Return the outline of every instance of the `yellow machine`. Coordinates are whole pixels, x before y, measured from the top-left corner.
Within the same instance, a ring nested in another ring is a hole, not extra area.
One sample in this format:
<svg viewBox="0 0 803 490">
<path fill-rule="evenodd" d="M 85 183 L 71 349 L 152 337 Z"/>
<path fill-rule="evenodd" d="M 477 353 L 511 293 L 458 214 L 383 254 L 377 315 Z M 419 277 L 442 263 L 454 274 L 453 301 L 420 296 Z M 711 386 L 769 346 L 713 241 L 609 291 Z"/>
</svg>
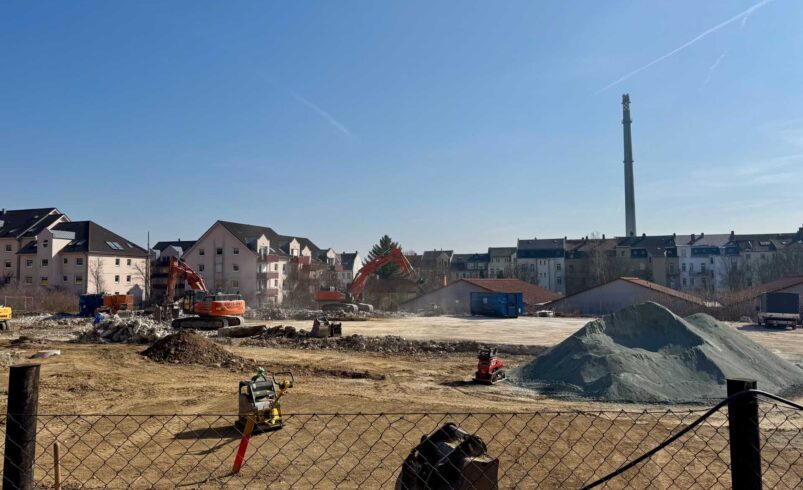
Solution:
<svg viewBox="0 0 803 490">
<path fill-rule="evenodd" d="M 248 426 L 252 424 L 266 430 L 276 430 L 281 429 L 283 425 L 281 410 L 279 401 L 285 392 L 294 385 L 294 375 L 290 372 L 284 372 L 272 374 L 268 377 L 264 369 L 260 367 L 255 375 L 251 379 L 240 381 L 238 399 L 239 403 L 238 418 L 236 425 L 240 430 L 244 430 L 249 433 Z M 286 376 L 281 382 L 277 381 L 277 376 Z"/>
<path fill-rule="evenodd" d="M 12 318 L 12 308 L 8 306 L 0 305 L 0 330 L 9 330 L 9 322 Z"/>
</svg>

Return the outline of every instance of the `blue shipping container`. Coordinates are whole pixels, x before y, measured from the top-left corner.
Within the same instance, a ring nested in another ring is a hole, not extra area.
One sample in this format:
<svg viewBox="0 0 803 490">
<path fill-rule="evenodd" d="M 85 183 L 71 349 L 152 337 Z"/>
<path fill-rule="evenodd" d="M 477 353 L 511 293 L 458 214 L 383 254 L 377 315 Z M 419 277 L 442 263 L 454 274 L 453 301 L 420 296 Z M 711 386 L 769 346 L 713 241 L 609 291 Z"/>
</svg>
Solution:
<svg viewBox="0 0 803 490">
<path fill-rule="evenodd" d="M 93 316 L 96 309 L 103 305 L 103 294 L 84 294 L 79 297 L 79 316 Z"/>
<path fill-rule="evenodd" d="M 515 318 L 524 313 L 523 297 L 522 293 L 496 293 L 472 292 L 470 295 L 470 310 L 472 315 L 477 315 L 510 318 Z"/>
</svg>

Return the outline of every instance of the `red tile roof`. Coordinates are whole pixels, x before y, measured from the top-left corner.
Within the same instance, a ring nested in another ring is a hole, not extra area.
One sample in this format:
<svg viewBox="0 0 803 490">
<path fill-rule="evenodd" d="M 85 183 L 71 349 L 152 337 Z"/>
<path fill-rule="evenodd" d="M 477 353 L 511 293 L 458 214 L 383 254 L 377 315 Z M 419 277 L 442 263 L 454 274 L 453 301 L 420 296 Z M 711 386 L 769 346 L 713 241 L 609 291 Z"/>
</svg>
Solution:
<svg viewBox="0 0 803 490">
<path fill-rule="evenodd" d="M 685 301 L 703 306 L 710 306 L 710 303 L 707 302 L 702 298 L 667 287 L 636 277 L 621 277 L 620 279 L 661 293 L 666 294 Z"/>
<path fill-rule="evenodd" d="M 558 294 L 539 286 L 522 281 L 518 279 L 470 279 L 466 278 L 461 280 L 492 292 L 499 292 L 506 293 L 521 292 L 523 295 L 523 300 L 525 304 L 534 305 L 551 301 L 561 298 Z"/>
<path fill-rule="evenodd" d="M 802 284 L 803 284 L 803 276 L 794 276 L 790 277 L 784 278 L 747 289 L 737 291 L 731 294 L 727 302 L 729 304 L 733 304 L 755 299 L 765 292 L 773 292 L 778 291 Z"/>
</svg>

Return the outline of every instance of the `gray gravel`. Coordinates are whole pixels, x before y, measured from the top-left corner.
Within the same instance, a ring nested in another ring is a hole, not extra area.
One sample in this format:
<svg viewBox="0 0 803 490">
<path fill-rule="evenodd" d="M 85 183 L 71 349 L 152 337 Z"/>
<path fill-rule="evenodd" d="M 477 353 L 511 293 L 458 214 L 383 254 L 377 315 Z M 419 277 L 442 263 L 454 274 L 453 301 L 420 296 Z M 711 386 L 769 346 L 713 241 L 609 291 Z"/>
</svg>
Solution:
<svg viewBox="0 0 803 490">
<path fill-rule="evenodd" d="M 566 394 L 614 402 L 655 403 L 695 403 L 725 397 L 727 378 L 747 378 L 757 380 L 759 389 L 780 394 L 795 392 L 803 385 L 803 369 L 777 356 L 736 330 L 706 314 L 695 314 L 682 319 L 661 305 L 650 302 L 630 307 L 587 324 L 566 340 L 548 350 L 509 376 L 517 383 L 547 392 Z"/>
</svg>

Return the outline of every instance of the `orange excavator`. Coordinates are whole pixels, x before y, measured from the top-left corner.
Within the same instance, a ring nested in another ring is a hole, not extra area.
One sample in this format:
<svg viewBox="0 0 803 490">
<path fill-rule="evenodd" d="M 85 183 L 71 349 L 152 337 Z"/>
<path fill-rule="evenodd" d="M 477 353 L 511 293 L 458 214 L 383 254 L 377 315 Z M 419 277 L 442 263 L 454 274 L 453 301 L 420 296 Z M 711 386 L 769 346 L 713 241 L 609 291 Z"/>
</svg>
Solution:
<svg viewBox="0 0 803 490">
<path fill-rule="evenodd" d="M 185 263 L 171 256 L 169 263 L 166 300 L 168 305 L 172 305 L 175 300 L 175 294 L 176 284 L 179 278 L 183 278 L 190 289 L 180 300 L 181 307 L 186 316 L 175 319 L 172 323 L 172 328 L 215 329 L 228 326 L 235 326 L 244 323 L 245 302 L 240 294 L 210 293 L 207 289 L 203 278 Z"/>
<path fill-rule="evenodd" d="M 368 304 L 360 303 L 367 280 L 381 268 L 395 262 L 406 276 L 412 276 L 415 270 L 399 248 L 391 246 L 386 254 L 376 257 L 362 266 L 345 292 L 339 291 L 332 288 L 316 291 L 314 298 L 316 302 L 324 303 L 322 310 L 334 310 L 338 309 L 350 312 L 363 311 L 372 311 L 373 307 Z"/>
</svg>

